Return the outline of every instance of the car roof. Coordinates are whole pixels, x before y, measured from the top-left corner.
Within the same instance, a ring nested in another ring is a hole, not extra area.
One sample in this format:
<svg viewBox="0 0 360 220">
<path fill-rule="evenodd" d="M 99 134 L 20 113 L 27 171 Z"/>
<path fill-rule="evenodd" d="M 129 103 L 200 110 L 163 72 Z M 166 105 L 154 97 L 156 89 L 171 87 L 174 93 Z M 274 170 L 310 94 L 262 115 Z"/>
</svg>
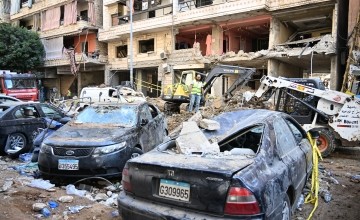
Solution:
<svg viewBox="0 0 360 220">
<path fill-rule="evenodd" d="M 132 102 L 117 102 L 119 103 L 111 102 L 96 102 L 91 105 L 88 106 L 117 106 L 126 105 L 139 106 L 146 103 L 149 104 L 148 102 L 140 100 Z"/>
<path fill-rule="evenodd" d="M 0 103 L 0 106 L 11 106 L 13 107 L 23 105 L 35 104 L 36 105 L 40 103 L 38 102 L 7 102 L 3 103 Z"/>
<path fill-rule="evenodd" d="M 209 139 L 216 137 L 219 140 L 233 134 L 242 129 L 248 127 L 252 125 L 261 124 L 267 123 L 272 118 L 284 115 L 283 113 L 269 110 L 261 109 L 251 109 L 247 110 L 241 110 L 223 113 L 211 119 L 220 123 L 220 129 L 215 131 L 211 131 L 205 130 L 204 131 L 205 136 Z"/>
<path fill-rule="evenodd" d="M 0 94 L 0 98 L 5 98 L 18 101 L 21 102 L 22 100 L 16 98 L 11 96 Z"/>
</svg>

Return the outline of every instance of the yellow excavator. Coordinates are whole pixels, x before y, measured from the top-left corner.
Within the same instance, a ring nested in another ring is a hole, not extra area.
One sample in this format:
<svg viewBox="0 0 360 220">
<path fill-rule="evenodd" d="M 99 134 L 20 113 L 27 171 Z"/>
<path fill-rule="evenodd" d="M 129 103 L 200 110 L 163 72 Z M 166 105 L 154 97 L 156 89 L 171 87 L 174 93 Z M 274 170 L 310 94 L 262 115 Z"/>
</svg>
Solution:
<svg viewBox="0 0 360 220">
<path fill-rule="evenodd" d="M 256 68 L 248 68 L 236 66 L 226 65 L 215 65 L 208 74 L 201 73 L 194 70 L 186 70 L 181 73 L 180 82 L 176 84 L 165 86 L 163 90 L 161 98 L 165 101 L 164 110 L 165 114 L 171 114 L 175 112 L 180 113 L 180 105 L 183 103 L 189 103 L 190 97 L 190 92 L 189 88 L 191 84 L 195 79 L 196 74 L 202 75 L 203 81 L 203 86 L 204 96 L 208 93 L 212 86 L 216 78 L 223 75 L 238 75 L 238 78 L 236 80 L 224 94 L 224 100 L 227 101 L 233 96 L 233 92 L 244 85 L 251 79 L 253 74 L 256 72 Z"/>
</svg>

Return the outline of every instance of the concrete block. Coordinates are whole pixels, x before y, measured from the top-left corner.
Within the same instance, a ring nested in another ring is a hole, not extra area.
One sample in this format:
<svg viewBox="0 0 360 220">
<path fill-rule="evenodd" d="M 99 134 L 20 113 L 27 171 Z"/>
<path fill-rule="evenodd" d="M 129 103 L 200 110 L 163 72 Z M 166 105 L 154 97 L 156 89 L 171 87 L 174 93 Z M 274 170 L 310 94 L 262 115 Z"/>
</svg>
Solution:
<svg viewBox="0 0 360 220">
<path fill-rule="evenodd" d="M 216 130 L 220 129 L 220 124 L 216 121 L 208 119 L 202 119 L 199 124 L 200 127 L 208 130 Z"/>
<path fill-rule="evenodd" d="M 210 144 L 206 137 L 199 128 L 196 123 L 197 122 L 191 121 L 193 122 L 183 122 L 182 129 L 179 136 L 176 140 L 176 143 L 177 149 L 180 153 L 185 154 L 201 154 L 205 153 L 214 152 L 216 153 L 220 151 L 218 145 L 216 144 Z"/>
</svg>

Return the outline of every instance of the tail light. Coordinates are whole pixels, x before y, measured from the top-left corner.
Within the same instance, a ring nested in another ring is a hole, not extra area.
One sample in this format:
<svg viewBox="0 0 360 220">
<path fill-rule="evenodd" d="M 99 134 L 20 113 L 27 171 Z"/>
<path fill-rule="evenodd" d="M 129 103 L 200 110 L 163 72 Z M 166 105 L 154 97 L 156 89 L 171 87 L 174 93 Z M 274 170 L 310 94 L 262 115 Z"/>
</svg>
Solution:
<svg viewBox="0 0 360 220">
<path fill-rule="evenodd" d="M 121 182 L 124 190 L 130 192 L 132 191 L 130 180 L 129 170 L 127 165 L 126 164 L 122 172 L 122 180 Z"/>
<path fill-rule="evenodd" d="M 225 206 L 225 211 L 224 209 L 225 214 L 234 215 L 250 215 L 259 214 L 260 210 L 259 205 L 255 197 L 252 192 L 245 188 L 241 187 L 231 187 L 228 193 L 227 200 Z"/>
</svg>

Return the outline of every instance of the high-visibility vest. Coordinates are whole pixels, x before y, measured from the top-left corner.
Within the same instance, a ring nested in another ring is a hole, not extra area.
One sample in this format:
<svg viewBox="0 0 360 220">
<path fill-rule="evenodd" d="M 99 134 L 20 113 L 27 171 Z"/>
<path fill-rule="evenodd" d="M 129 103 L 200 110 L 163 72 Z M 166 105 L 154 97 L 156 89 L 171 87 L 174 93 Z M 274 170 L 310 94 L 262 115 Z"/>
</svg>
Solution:
<svg viewBox="0 0 360 220">
<path fill-rule="evenodd" d="M 191 94 L 201 95 L 201 91 L 203 84 L 201 81 L 196 81 L 196 79 L 193 83 L 192 87 Z"/>
</svg>

